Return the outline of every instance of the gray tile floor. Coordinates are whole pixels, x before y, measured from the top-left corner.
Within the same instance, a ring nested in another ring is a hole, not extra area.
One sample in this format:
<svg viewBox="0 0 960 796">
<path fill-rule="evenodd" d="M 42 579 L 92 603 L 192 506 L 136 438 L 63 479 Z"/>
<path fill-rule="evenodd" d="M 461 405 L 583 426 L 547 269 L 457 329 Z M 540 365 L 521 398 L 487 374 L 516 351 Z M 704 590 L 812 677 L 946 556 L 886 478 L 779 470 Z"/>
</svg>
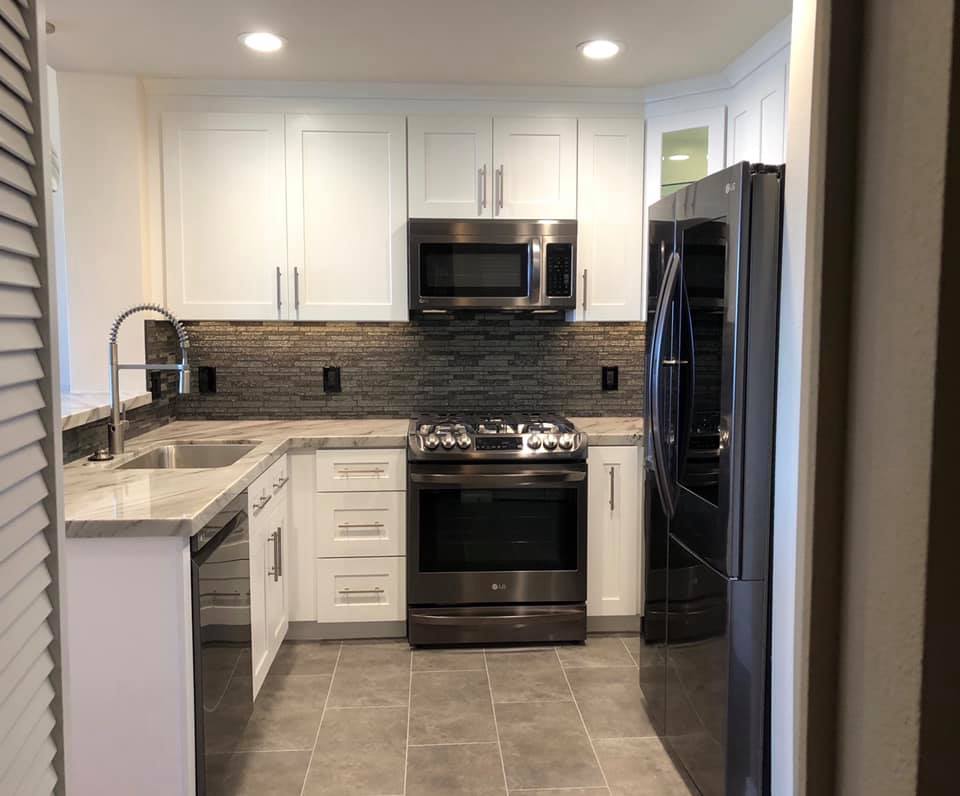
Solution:
<svg viewBox="0 0 960 796">
<path fill-rule="evenodd" d="M 686 796 L 690 793 L 657 738 L 644 709 L 638 682 L 638 668 L 656 664 L 657 651 L 649 651 L 637 637 L 592 636 L 585 645 L 511 649 L 411 651 L 403 641 L 288 643 L 283 646 L 257 700 L 256 710 L 239 743 L 240 751 L 217 762 L 227 768 L 228 796 L 337 796 L 341 794 L 429 796 L 507 794 L 570 796 Z"/>
</svg>

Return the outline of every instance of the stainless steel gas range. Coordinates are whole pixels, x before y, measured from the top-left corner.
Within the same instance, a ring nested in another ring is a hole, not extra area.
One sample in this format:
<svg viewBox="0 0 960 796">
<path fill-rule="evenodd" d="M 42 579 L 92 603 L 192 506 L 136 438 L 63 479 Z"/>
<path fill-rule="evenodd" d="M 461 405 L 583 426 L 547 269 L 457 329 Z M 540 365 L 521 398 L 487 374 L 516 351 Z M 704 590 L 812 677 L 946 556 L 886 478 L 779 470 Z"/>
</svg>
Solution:
<svg viewBox="0 0 960 796">
<path fill-rule="evenodd" d="M 408 434 L 408 639 L 414 645 L 518 642 L 583 641 L 586 633 L 587 476 L 586 465 L 587 439 L 565 417 L 528 414 L 491 417 L 450 416 L 417 418 L 411 422 Z"/>
</svg>

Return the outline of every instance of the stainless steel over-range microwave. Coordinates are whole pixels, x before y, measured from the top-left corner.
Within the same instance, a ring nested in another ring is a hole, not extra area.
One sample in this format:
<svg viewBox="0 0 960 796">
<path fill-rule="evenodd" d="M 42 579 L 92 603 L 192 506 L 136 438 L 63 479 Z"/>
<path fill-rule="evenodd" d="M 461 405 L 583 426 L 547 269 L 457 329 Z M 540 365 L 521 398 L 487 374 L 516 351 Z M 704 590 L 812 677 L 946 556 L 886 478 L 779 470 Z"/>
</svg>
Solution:
<svg viewBox="0 0 960 796">
<path fill-rule="evenodd" d="M 416 312 L 465 309 L 549 311 L 572 309 L 576 306 L 576 221 L 534 220 L 459 220 L 411 219 L 409 223 L 409 272 L 410 310 Z"/>
</svg>

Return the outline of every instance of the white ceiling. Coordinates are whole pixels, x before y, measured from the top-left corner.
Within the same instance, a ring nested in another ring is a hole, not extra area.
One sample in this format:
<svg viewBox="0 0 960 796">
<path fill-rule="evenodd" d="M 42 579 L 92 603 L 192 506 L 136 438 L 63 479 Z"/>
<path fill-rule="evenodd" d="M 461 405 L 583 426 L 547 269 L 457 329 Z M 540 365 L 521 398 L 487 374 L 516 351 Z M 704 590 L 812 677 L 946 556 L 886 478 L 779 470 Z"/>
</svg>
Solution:
<svg viewBox="0 0 960 796">
<path fill-rule="evenodd" d="M 486 83 L 525 85 L 639 86 L 708 74 L 725 66 L 790 12 L 791 0 L 415 0 L 101 0 L 47 0 L 48 17 L 57 27 L 49 42 L 49 59 L 55 68 L 150 76 L 340 81 Z M 288 47 L 272 56 L 254 54 L 237 44 L 238 33 L 265 28 L 288 38 Z M 603 36 L 624 42 L 622 55 L 608 62 L 588 62 L 574 49 L 579 41 Z"/>
</svg>

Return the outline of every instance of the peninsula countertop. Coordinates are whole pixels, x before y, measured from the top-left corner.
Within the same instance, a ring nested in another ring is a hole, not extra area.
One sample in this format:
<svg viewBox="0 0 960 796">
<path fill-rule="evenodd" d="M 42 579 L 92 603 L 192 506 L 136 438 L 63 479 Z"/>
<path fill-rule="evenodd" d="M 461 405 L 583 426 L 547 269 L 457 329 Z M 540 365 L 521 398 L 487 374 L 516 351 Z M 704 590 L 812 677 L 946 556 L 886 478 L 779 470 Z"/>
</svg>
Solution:
<svg viewBox="0 0 960 796">
<path fill-rule="evenodd" d="M 64 466 L 66 535 L 70 537 L 122 537 L 191 536 L 205 526 L 230 500 L 239 495 L 280 456 L 292 450 L 404 448 L 409 419 L 372 419 L 263 420 L 259 421 L 176 421 L 128 441 L 128 452 L 107 463 L 94 463 L 84 459 Z M 144 451 L 176 441 L 249 441 L 257 446 L 230 466 L 209 469 L 125 470 L 117 467 Z M 587 435 L 589 445 L 638 445 L 642 437 L 642 417 L 583 417 L 570 419 Z"/>
</svg>

